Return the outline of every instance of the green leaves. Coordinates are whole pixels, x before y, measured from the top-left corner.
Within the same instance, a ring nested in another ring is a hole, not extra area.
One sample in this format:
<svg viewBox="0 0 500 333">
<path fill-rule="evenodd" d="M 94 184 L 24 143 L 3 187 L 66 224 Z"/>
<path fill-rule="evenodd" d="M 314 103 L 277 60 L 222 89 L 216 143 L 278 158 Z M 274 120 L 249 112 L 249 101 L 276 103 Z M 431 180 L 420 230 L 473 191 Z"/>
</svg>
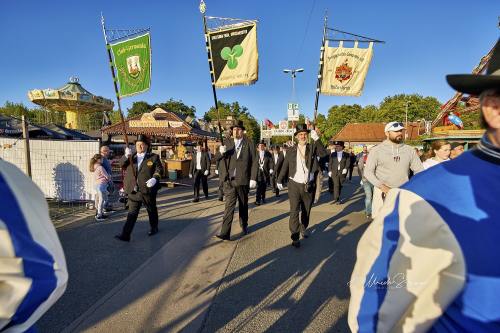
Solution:
<svg viewBox="0 0 500 333">
<path fill-rule="evenodd" d="M 238 44 L 238 45 L 233 46 L 232 50 L 230 47 L 225 47 L 221 50 L 220 54 L 222 58 L 223 59 L 227 61 L 227 65 L 229 69 L 234 69 L 238 66 L 238 62 L 237 58 L 241 56 L 243 54 L 243 50 L 242 46 Z"/>
</svg>

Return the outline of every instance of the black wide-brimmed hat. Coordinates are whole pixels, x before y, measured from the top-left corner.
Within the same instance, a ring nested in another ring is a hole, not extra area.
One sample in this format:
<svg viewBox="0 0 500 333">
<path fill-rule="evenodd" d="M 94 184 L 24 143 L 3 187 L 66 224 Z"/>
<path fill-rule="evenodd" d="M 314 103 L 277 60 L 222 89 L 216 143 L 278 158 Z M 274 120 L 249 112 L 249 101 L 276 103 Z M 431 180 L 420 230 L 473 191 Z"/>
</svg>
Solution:
<svg viewBox="0 0 500 333">
<path fill-rule="evenodd" d="M 238 120 L 237 120 L 235 124 L 233 124 L 230 128 L 232 132 L 233 128 L 237 127 L 238 128 L 242 128 L 240 129 L 245 130 L 245 128 L 243 122 L 244 121 Z"/>
<path fill-rule="evenodd" d="M 486 75 L 476 74 L 461 74 L 447 75 L 446 78 L 449 85 L 456 90 L 463 93 L 474 95 L 479 95 L 484 91 L 491 89 L 500 89 L 500 39 L 495 46 L 488 64 L 488 67 L 486 71 Z"/>
<path fill-rule="evenodd" d="M 345 145 L 344 141 L 334 141 L 333 143 L 334 145 L 338 145 L 344 147 Z"/>
<path fill-rule="evenodd" d="M 310 133 L 310 130 L 308 129 L 306 124 L 297 124 L 296 127 L 296 132 L 294 133 L 295 137 L 298 133 L 303 132 Z"/>
<path fill-rule="evenodd" d="M 149 147 L 150 143 L 150 140 L 148 136 L 144 135 L 141 134 L 140 136 L 139 134 L 136 140 L 136 144 L 138 142 L 142 142 L 148 145 Z"/>
</svg>

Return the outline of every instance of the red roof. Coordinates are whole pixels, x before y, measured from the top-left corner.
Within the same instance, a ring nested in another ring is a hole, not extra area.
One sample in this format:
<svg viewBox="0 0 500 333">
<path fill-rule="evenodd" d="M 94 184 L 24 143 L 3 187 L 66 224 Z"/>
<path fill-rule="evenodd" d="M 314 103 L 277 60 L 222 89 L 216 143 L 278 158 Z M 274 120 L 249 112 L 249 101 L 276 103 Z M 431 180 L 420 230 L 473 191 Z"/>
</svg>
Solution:
<svg viewBox="0 0 500 333">
<path fill-rule="evenodd" d="M 384 131 L 386 123 L 348 123 L 340 130 L 338 134 L 333 137 L 334 141 L 355 142 L 380 142 L 386 139 Z M 412 123 L 408 123 L 408 139 L 413 140 L 418 139 L 419 135 L 424 134 L 425 130 L 425 126 L 416 122 Z"/>
</svg>

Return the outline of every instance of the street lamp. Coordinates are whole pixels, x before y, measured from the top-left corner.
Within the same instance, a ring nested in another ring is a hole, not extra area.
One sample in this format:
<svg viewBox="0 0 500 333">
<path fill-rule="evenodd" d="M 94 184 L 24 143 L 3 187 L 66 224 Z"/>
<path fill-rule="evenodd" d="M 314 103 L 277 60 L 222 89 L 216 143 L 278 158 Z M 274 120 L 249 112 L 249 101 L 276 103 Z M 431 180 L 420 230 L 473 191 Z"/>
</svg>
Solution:
<svg viewBox="0 0 500 333">
<path fill-rule="evenodd" d="M 290 102 L 295 102 L 295 83 L 296 73 L 303 72 L 304 70 L 303 68 L 299 68 L 297 69 L 284 69 L 283 72 L 291 74 L 292 80 L 292 101 Z"/>
<path fill-rule="evenodd" d="M 409 138 L 408 137 L 408 106 L 410 103 L 410 101 L 406 101 L 405 118 L 405 129 L 406 127 L 405 135 L 405 139 Z"/>
</svg>

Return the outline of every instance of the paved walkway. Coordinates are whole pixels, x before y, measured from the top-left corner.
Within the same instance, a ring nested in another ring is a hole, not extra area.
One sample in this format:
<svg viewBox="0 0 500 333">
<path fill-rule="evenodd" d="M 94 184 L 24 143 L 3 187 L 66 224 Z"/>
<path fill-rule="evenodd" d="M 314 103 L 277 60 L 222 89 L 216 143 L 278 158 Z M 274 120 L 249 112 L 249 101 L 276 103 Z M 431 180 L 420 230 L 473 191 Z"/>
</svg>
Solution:
<svg viewBox="0 0 500 333">
<path fill-rule="evenodd" d="M 356 177 L 353 184 L 346 184 L 344 192 L 350 199 L 342 206 L 330 205 L 330 194 L 324 192 L 319 203 L 313 207 L 310 230 L 312 236 L 303 241 L 300 249 L 291 248 L 288 227 L 288 203 L 286 191 L 280 198 L 269 198 L 268 203 L 257 207 L 253 205 L 254 195 L 250 195 L 250 234 L 241 238 L 236 214 L 233 229 L 233 242 L 222 242 L 212 237 L 219 231 L 224 204 L 216 200 L 216 181 L 210 181 L 210 200 L 191 203 L 191 188 L 168 189 L 159 196 L 160 233 L 153 237 L 147 237 L 148 223 L 138 223 L 131 243 L 121 243 L 112 239 L 112 235 L 120 230 L 124 220 L 124 214 L 116 213 L 111 221 L 97 224 L 89 220 L 73 223 L 58 230 L 66 253 L 70 274 L 68 291 L 58 303 L 39 323 L 40 332 L 51 332 L 222 332 L 348 332 L 346 317 L 349 298 L 348 282 L 355 260 L 355 247 L 366 226 L 363 211 L 363 194 Z M 148 221 L 144 213 L 139 220 Z"/>
</svg>

